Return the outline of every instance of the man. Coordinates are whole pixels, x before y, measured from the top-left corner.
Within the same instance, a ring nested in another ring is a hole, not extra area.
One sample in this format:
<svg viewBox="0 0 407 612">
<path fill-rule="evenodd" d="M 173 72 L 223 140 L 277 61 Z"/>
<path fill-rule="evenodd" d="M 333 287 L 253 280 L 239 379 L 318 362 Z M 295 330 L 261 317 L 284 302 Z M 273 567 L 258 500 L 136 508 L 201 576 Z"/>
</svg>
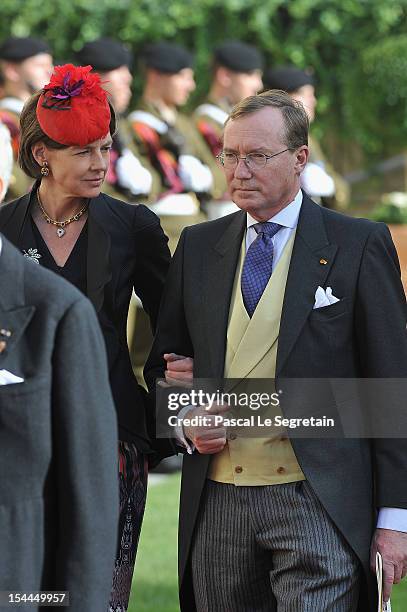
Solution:
<svg viewBox="0 0 407 612">
<path fill-rule="evenodd" d="M 205 139 L 215 158 L 222 148 L 221 141 L 224 124 L 233 106 L 248 96 L 254 95 L 262 89 L 262 76 L 263 60 L 261 55 L 255 47 L 239 41 L 228 41 L 217 47 L 214 52 L 212 74 L 212 82 L 207 99 L 197 107 L 194 113 L 197 128 Z M 206 206 L 208 218 L 212 219 L 220 217 L 238 210 L 226 193 L 226 182 L 224 188 L 224 193 L 221 198 L 210 202 Z"/>
<path fill-rule="evenodd" d="M 15 161 L 9 191 L 6 198 L 10 200 L 26 193 L 30 187 L 30 182 L 18 166 L 17 161 L 19 141 L 19 117 L 25 101 L 35 92 L 39 90 L 49 82 L 53 67 L 52 57 L 48 46 L 44 41 L 30 37 L 20 38 L 11 36 L 0 45 L 0 81 L 2 85 L 2 97 L 0 101 L 0 120 L 6 124 L 11 134 Z"/>
<path fill-rule="evenodd" d="M 111 196 L 125 198 L 128 202 L 143 201 L 154 202 L 158 197 L 160 185 L 159 176 L 145 159 L 141 164 L 139 152 L 132 137 L 130 126 L 125 115 L 131 99 L 132 76 L 130 71 L 131 61 L 130 51 L 121 43 L 109 38 L 100 38 L 91 42 L 87 42 L 77 54 L 78 63 L 82 65 L 91 65 L 101 76 L 105 89 L 109 92 L 113 106 L 118 116 L 118 130 L 114 137 L 109 171 L 106 178 L 107 191 Z"/>
<path fill-rule="evenodd" d="M 317 206 L 300 189 L 300 177 L 308 161 L 308 118 L 303 106 L 282 91 L 271 91 L 245 99 L 234 108 L 225 126 L 222 159 L 230 193 L 240 211 L 228 217 L 183 230 L 170 270 L 154 344 L 145 371 L 149 384 L 164 373 L 166 358 L 169 374 L 178 368 L 172 351 L 193 357 L 195 378 L 284 379 L 327 379 L 324 397 L 307 398 L 322 410 L 334 405 L 339 420 L 349 412 L 357 421 L 364 409 L 356 394 L 341 398 L 331 380 L 363 378 L 407 378 L 406 304 L 395 250 L 386 226 L 361 219 L 353 219 Z M 182 611 L 265 611 L 304 612 L 308 610 L 344 612 L 376 610 L 373 577 L 369 568 L 369 549 L 380 550 L 384 558 L 386 598 L 393 582 L 398 582 L 407 570 L 406 514 L 405 482 L 407 459 L 404 439 L 310 439 L 267 433 L 264 438 L 227 437 L 223 422 L 213 424 L 208 427 L 183 426 L 188 453 L 184 456 L 181 494 L 179 548 L 180 595 Z M 187 418 L 209 414 L 203 407 L 191 408 Z M 214 407 L 209 411 L 221 417 L 225 407 Z"/>
<path fill-rule="evenodd" d="M 152 208 L 160 217 L 166 232 L 170 239 L 170 249 L 174 250 L 180 231 L 184 226 L 202 220 L 199 210 L 199 203 L 221 194 L 223 181 L 222 173 L 203 139 L 190 119 L 180 112 L 179 108 L 185 105 L 191 93 L 195 88 L 192 56 L 185 48 L 173 43 L 161 42 L 147 46 L 142 59 L 145 70 L 145 84 L 141 101 L 136 110 L 129 114 L 129 119 L 134 132 L 134 136 L 152 165 L 157 169 L 161 178 L 161 200 Z"/>
<path fill-rule="evenodd" d="M 319 144 L 315 139 L 310 137 L 309 141 L 310 155 L 309 162 L 302 175 L 302 186 L 306 193 L 316 201 L 328 206 L 343 209 L 347 207 L 349 203 L 350 192 L 348 184 L 334 169 L 326 159 Z M 314 121 L 317 101 L 315 94 L 315 81 L 313 75 L 306 71 L 301 70 L 293 66 L 286 66 L 267 70 L 264 76 L 265 86 L 269 89 L 282 89 L 304 105 L 311 123 Z"/>
</svg>

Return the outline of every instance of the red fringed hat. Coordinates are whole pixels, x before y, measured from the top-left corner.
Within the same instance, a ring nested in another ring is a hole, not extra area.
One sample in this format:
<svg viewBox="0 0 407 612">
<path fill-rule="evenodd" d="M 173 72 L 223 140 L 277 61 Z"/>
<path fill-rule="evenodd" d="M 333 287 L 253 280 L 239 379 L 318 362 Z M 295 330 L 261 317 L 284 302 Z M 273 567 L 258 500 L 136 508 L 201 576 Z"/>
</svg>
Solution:
<svg viewBox="0 0 407 612">
<path fill-rule="evenodd" d="M 71 64 L 56 66 L 49 84 L 45 86 L 38 101 L 36 113 L 41 128 L 48 137 L 61 144 L 69 146 L 84 146 L 94 141 L 104 137 L 108 134 L 111 115 L 106 92 L 101 86 L 101 82 L 99 74 L 92 72 L 92 66 L 78 67 Z"/>
</svg>

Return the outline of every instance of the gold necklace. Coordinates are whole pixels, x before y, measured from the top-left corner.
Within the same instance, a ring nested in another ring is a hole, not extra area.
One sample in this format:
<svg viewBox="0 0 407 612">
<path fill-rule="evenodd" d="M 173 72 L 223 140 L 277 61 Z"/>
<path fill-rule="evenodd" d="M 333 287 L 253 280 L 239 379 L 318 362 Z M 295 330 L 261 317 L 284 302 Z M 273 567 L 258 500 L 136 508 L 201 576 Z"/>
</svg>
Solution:
<svg viewBox="0 0 407 612">
<path fill-rule="evenodd" d="M 86 201 L 83 207 L 76 213 L 68 219 L 63 221 L 57 221 L 51 218 L 46 211 L 43 205 L 39 193 L 38 188 L 36 193 L 38 205 L 43 217 L 47 223 L 51 224 L 57 227 L 56 233 L 59 238 L 61 238 L 65 235 L 66 231 L 65 227 L 74 221 L 78 221 L 81 217 L 86 211 L 88 207 L 88 201 Z"/>
</svg>

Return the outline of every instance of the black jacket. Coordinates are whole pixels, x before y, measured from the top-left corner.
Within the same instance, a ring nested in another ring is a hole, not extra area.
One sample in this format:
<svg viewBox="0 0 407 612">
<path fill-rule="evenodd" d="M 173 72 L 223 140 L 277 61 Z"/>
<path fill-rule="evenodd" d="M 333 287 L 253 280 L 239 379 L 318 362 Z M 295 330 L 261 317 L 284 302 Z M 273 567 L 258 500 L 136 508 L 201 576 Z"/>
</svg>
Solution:
<svg viewBox="0 0 407 612">
<path fill-rule="evenodd" d="M 145 415 L 146 393 L 134 377 L 127 345 L 126 326 L 128 309 L 133 287 L 150 318 L 151 326 L 155 328 L 162 291 L 170 260 L 170 253 L 158 217 L 145 206 L 127 204 L 104 194 L 90 200 L 88 222 L 87 279 L 87 295 L 96 309 L 105 341 L 108 359 L 110 383 L 118 417 L 119 439 L 123 441 L 135 442 L 140 450 L 148 453 L 150 446 Z M 30 209 L 33 191 L 16 200 L 0 207 L 0 231 L 22 252 L 26 252 L 35 245 L 30 219 Z"/>
<path fill-rule="evenodd" d="M 0 368 L 22 378 L 22 382 L 0 386 L 0 543 L 0 590 L 27 592 L 43 591 L 70 591 L 70 610 L 96 612 L 107 609 L 116 549 L 118 510 L 117 447 L 116 417 L 108 382 L 107 366 L 102 337 L 94 310 L 88 300 L 69 283 L 21 256 L 3 237 L 0 258 L 0 333 L 3 344 L 0 353 Z M 34 602 L 29 609 L 33 611 L 47 609 Z M 0 610 L 10 609 L 0 604 Z"/>
</svg>

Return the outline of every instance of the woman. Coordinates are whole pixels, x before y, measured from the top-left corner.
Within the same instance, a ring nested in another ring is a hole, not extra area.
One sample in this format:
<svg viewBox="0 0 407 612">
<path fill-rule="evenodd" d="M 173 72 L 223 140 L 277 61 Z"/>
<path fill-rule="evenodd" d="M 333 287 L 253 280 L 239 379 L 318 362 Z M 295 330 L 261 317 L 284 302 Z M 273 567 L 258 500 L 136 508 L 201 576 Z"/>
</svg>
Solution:
<svg viewBox="0 0 407 612">
<path fill-rule="evenodd" d="M 91 67 L 76 67 L 71 64 L 57 67 L 48 86 L 28 100 L 21 115 L 20 165 L 27 174 L 36 180 L 32 192 L 3 207 L 0 212 L 0 230 L 36 265 L 43 265 L 68 280 L 88 296 L 97 311 L 107 350 L 110 382 L 118 417 L 119 439 L 120 509 L 118 552 L 113 579 L 110 610 L 114 612 L 127 610 L 137 546 L 144 509 L 147 483 L 147 456 L 151 451 L 145 412 L 146 394 L 134 378 L 126 341 L 126 324 L 129 302 L 133 288 L 140 298 L 154 328 L 164 282 L 170 259 L 167 241 L 157 217 L 145 206 L 133 206 L 100 193 L 109 163 L 109 154 L 115 129 L 114 112 L 101 85 L 99 75 L 91 72 Z M 83 363 L 83 377 L 92 363 Z"/>
</svg>

